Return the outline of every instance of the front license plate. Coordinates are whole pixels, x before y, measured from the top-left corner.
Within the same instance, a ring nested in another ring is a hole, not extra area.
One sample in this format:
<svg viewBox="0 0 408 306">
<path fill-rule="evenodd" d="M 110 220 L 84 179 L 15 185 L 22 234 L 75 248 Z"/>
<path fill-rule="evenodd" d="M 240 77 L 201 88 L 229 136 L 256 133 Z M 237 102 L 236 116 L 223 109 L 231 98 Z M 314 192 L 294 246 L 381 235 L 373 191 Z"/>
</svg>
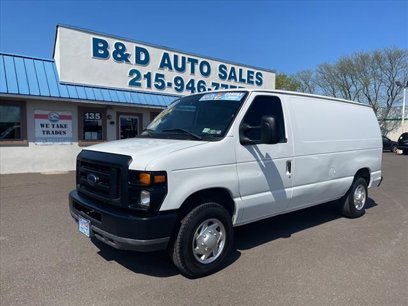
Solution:
<svg viewBox="0 0 408 306">
<path fill-rule="evenodd" d="M 85 235 L 85 236 L 90 237 L 91 229 L 91 224 L 89 220 L 85 219 L 80 216 L 79 215 L 78 223 L 78 227 L 80 232 Z"/>
</svg>

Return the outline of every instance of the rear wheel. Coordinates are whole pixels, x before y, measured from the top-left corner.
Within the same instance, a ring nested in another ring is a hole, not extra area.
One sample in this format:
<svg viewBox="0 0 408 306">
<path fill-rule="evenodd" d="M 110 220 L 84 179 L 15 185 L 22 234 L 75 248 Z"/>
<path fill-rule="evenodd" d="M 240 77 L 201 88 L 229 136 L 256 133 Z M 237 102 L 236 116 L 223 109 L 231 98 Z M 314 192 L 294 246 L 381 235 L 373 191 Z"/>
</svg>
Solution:
<svg viewBox="0 0 408 306">
<path fill-rule="evenodd" d="M 200 205 L 187 214 L 182 220 L 179 230 L 170 249 L 170 253 L 174 263 L 179 270 L 186 276 L 194 278 L 204 276 L 216 272 L 222 265 L 230 252 L 233 241 L 233 230 L 231 217 L 224 207 L 216 203 L 210 202 Z"/>
<path fill-rule="evenodd" d="M 367 187 L 367 183 L 365 179 L 361 177 L 357 177 L 354 181 L 351 187 L 346 194 L 341 200 L 342 208 L 342 214 L 349 218 L 356 218 L 364 215 L 367 201 L 368 197 Z"/>
</svg>

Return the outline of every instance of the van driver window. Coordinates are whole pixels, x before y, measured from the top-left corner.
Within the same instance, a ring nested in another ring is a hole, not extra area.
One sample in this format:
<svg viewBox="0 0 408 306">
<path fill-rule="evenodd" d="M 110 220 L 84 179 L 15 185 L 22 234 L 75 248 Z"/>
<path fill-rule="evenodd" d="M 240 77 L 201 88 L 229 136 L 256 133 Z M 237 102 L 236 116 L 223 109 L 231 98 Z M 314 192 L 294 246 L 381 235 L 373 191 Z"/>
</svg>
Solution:
<svg viewBox="0 0 408 306">
<path fill-rule="evenodd" d="M 257 96 L 249 108 L 246 114 L 242 123 L 247 124 L 254 128 L 246 132 L 246 136 L 256 143 L 260 141 L 261 137 L 260 130 L 261 118 L 264 116 L 274 116 L 276 119 L 279 138 L 279 142 L 285 142 L 285 129 L 284 120 L 281 102 L 278 97 L 270 96 Z"/>
</svg>

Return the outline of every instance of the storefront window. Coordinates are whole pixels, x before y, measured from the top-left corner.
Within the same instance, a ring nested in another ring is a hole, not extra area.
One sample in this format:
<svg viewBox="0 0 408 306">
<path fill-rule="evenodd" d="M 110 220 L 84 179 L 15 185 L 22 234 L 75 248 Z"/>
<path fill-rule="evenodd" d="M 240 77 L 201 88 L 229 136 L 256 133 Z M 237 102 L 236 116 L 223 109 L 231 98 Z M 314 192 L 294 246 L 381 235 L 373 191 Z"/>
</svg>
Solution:
<svg viewBox="0 0 408 306">
<path fill-rule="evenodd" d="M 25 139 L 25 119 L 25 108 L 24 104 L 18 102 L 0 101 L 0 141 L 4 143 L 5 142 L 21 141 Z"/>
<path fill-rule="evenodd" d="M 105 131 L 105 124 L 106 126 L 105 120 L 106 114 L 104 109 L 97 109 L 79 108 L 79 141 L 90 142 L 97 142 L 106 140 Z"/>
<path fill-rule="evenodd" d="M 84 122 L 83 131 L 83 140 L 91 140 L 93 141 L 102 140 L 102 128 L 103 130 L 102 121 L 102 114 L 99 112 L 85 112 L 83 118 Z"/>
</svg>

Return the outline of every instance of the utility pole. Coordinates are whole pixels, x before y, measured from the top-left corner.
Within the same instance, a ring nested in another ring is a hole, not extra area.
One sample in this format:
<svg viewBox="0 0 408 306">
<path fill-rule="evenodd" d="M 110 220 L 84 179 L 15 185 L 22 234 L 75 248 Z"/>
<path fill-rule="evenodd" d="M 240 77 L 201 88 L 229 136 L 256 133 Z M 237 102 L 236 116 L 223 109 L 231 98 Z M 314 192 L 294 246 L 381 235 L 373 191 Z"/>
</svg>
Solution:
<svg viewBox="0 0 408 306">
<path fill-rule="evenodd" d="M 401 82 L 397 81 L 395 83 L 398 87 L 402 87 L 403 89 L 403 96 L 402 109 L 401 126 L 402 133 L 404 133 L 405 129 L 404 128 L 405 112 L 406 98 L 406 90 L 408 87 L 408 80 L 406 83 L 402 84 Z"/>
</svg>

